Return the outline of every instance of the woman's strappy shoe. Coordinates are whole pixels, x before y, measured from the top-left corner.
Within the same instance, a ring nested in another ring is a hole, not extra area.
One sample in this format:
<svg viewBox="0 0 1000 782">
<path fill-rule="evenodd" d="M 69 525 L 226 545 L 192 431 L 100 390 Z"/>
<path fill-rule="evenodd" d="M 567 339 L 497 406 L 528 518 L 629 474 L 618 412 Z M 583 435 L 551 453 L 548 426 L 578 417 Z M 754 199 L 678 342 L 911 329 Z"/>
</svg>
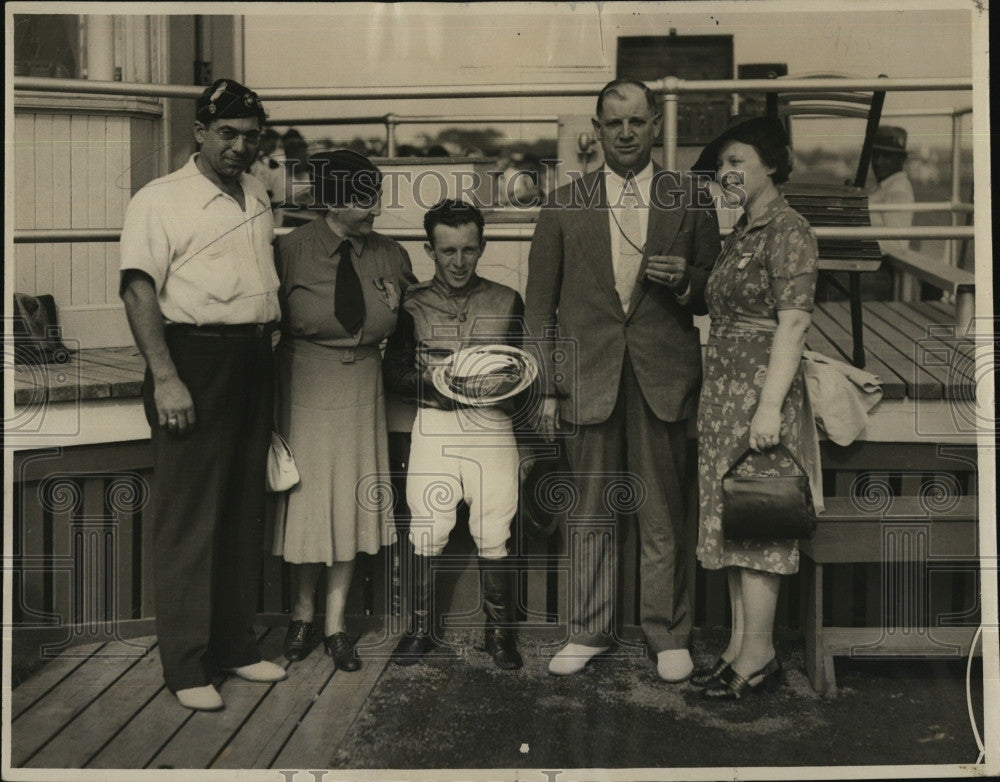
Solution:
<svg viewBox="0 0 1000 782">
<path fill-rule="evenodd" d="M 719 657 L 712 666 L 700 668 L 693 673 L 689 679 L 690 682 L 696 686 L 704 688 L 714 687 L 726 684 L 729 675 L 732 669 L 730 663 Z"/>
<path fill-rule="evenodd" d="M 704 697 L 710 700 L 739 700 L 752 692 L 762 690 L 773 692 L 779 687 L 783 678 L 783 670 L 776 657 L 771 659 L 765 666 L 748 677 L 744 677 L 732 669 L 726 682 L 703 690 Z"/>
</svg>

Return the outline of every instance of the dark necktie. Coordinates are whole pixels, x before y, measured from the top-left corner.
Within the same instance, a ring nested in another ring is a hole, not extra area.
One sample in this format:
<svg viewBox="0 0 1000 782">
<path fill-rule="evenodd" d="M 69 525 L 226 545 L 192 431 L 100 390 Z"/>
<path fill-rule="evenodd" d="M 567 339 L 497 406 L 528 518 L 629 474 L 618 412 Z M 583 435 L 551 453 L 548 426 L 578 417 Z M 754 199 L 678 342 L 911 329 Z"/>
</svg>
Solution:
<svg viewBox="0 0 1000 782">
<path fill-rule="evenodd" d="M 365 316 L 365 307 L 362 286 L 351 259 L 351 243 L 345 239 L 341 244 L 339 249 L 340 259 L 336 273 L 334 301 L 334 314 L 350 335 L 354 335 L 361 329 Z"/>
</svg>

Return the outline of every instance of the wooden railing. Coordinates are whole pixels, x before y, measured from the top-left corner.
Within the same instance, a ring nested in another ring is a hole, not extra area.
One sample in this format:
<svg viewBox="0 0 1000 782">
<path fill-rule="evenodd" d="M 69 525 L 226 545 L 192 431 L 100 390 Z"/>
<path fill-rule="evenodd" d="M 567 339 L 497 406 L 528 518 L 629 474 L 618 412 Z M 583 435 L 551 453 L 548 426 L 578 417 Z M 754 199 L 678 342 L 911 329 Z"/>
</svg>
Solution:
<svg viewBox="0 0 1000 782">
<path fill-rule="evenodd" d="M 121 639 L 149 632 L 152 616 L 152 567 L 156 555 L 147 514 L 151 453 L 148 441 L 18 453 L 14 472 L 13 625 L 15 632 L 47 637 L 49 654 L 85 640 Z M 857 443 L 849 449 L 824 447 L 824 483 L 833 514 L 843 524 L 854 507 L 860 520 L 876 531 L 903 522 L 925 523 L 937 530 L 962 508 L 961 519 L 973 532 L 954 527 L 957 543 L 916 561 L 926 609 L 971 632 L 978 620 L 975 518 L 967 512 L 976 502 L 975 449 L 966 446 L 959 460 L 935 456 L 936 444 Z M 822 623 L 835 628 L 882 628 L 889 594 L 885 590 L 893 556 L 881 561 L 876 555 L 823 557 L 814 552 L 829 551 L 830 542 L 823 537 L 803 549 L 818 562 L 828 562 L 817 587 L 810 570 L 786 580 L 779 603 L 777 625 L 780 638 L 801 637 L 816 617 L 807 610 L 820 597 Z M 540 540 L 523 534 L 514 544 L 522 567 L 521 605 L 529 625 L 559 627 L 565 624 L 565 575 L 570 567 L 564 530 Z M 688 522 L 690 571 L 693 575 L 694 619 L 698 633 L 721 634 L 729 624 L 726 581 L 722 572 L 707 572 L 696 566 L 692 547 L 697 535 L 697 513 L 694 504 Z M 351 602 L 353 612 L 372 611 L 389 619 L 392 609 L 390 548 L 376 557 L 362 557 Z M 279 558 L 264 553 L 259 608 L 262 622 L 284 623 L 292 601 L 290 570 Z M 619 617 L 626 627 L 638 624 L 637 533 L 626 526 L 620 577 Z M 870 505 L 892 495 L 923 497 L 920 518 L 890 513 L 880 518 Z M 934 635 L 933 617 L 924 617 L 924 632 Z M 694 465 L 695 442 L 691 439 L 689 455 Z M 886 466 L 872 473 L 872 463 Z"/>
<path fill-rule="evenodd" d="M 13 549 L 10 555 L 14 579 L 12 625 L 16 630 L 35 630 L 51 639 L 50 653 L 82 640 L 115 637 L 121 632 L 120 623 L 153 617 L 151 566 L 154 553 L 148 522 L 144 515 L 149 499 L 149 480 L 152 468 L 150 443 L 146 441 L 22 452 L 15 455 L 13 482 Z M 52 638 L 53 628 L 61 629 L 63 638 Z"/>
</svg>

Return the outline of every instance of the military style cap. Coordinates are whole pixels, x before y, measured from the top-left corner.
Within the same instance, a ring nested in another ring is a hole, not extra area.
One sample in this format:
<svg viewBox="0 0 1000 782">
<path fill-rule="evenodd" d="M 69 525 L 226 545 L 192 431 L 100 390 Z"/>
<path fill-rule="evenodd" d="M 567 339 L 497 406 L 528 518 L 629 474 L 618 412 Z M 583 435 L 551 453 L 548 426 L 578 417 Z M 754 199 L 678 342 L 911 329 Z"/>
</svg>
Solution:
<svg viewBox="0 0 1000 782">
<path fill-rule="evenodd" d="M 248 88 L 232 79 L 217 79 L 196 101 L 196 118 L 206 125 L 214 120 L 255 117 L 264 122 L 267 116 L 257 94 Z"/>
</svg>

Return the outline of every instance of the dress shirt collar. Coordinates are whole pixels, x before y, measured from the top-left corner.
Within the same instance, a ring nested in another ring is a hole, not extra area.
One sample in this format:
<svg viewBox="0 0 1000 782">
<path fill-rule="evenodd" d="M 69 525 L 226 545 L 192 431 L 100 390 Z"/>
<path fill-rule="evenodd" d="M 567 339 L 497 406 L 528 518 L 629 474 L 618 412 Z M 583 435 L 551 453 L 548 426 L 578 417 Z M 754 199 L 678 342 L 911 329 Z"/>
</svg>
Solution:
<svg viewBox="0 0 1000 782">
<path fill-rule="evenodd" d="M 605 164 L 603 168 L 608 202 L 611 206 L 620 206 L 619 202 L 626 182 L 625 178 L 620 176 Z M 654 173 L 653 161 L 649 161 L 643 169 L 632 177 L 639 191 L 640 199 L 640 205 L 648 206 L 644 199 L 648 195 L 650 183 Z"/>
<path fill-rule="evenodd" d="M 337 229 L 326 219 L 326 215 L 317 218 L 314 222 L 323 224 L 316 229 L 325 248 L 331 257 L 339 251 L 340 246 L 345 239 L 349 241 L 355 252 L 356 256 L 360 257 L 365 247 L 365 237 L 345 237 L 339 233 Z"/>
<path fill-rule="evenodd" d="M 197 202 L 204 208 L 217 197 L 226 197 L 227 195 L 198 168 L 196 161 L 198 153 L 194 153 L 181 170 L 182 176 L 190 177 L 196 191 Z M 270 209 L 270 202 L 264 203 L 254 188 L 245 186 L 249 183 L 251 175 L 241 172 L 239 179 L 239 183 L 244 194 L 245 199 L 249 196 Z"/>
</svg>

